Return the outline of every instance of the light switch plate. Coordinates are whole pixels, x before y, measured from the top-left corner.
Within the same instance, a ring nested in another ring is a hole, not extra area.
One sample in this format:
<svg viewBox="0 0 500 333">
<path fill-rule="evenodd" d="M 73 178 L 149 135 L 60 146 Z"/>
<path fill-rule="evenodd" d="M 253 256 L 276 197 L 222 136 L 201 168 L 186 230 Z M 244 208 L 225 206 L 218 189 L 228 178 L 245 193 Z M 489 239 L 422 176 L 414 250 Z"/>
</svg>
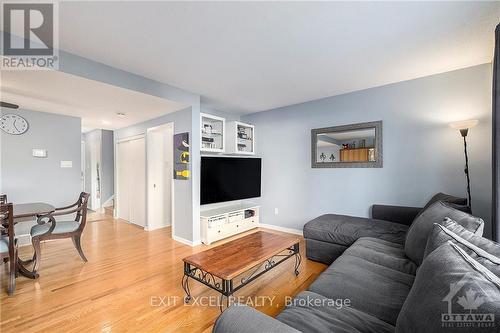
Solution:
<svg viewBox="0 0 500 333">
<path fill-rule="evenodd" d="M 46 149 L 34 148 L 32 150 L 32 155 L 33 157 L 42 158 L 46 158 L 47 156 L 47 151 Z"/>
<path fill-rule="evenodd" d="M 61 161 L 60 163 L 60 167 L 63 168 L 72 168 L 72 161 Z"/>
</svg>

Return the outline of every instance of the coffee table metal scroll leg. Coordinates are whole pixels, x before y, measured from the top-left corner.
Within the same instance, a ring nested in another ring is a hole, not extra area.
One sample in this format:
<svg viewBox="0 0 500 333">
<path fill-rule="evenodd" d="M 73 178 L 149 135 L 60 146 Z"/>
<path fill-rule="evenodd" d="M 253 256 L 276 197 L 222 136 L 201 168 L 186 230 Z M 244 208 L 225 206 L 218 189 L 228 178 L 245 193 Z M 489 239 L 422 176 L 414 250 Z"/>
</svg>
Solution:
<svg viewBox="0 0 500 333">
<path fill-rule="evenodd" d="M 299 271 L 298 268 L 300 267 L 301 261 L 301 256 L 299 247 L 299 243 L 295 244 L 294 243 L 293 250 L 295 254 L 295 261 L 294 272 L 297 277 L 299 275 Z"/>
<path fill-rule="evenodd" d="M 222 280 L 223 288 L 223 290 L 220 296 L 219 301 L 219 305 L 220 311 L 222 314 L 223 310 L 223 300 L 225 296 L 226 298 L 226 310 L 231 304 L 231 299 L 233 295 L 233 280 Z"/>
<path fill-rule="evenodd" d="M 189 263 L 184 262 L 184 274 L 182 280 L 182 287 L 186 294 L 186 296 L 184 297 L 184 301 L 187 305 L 191 299 L 190 291 L 189 286 L 189 281 L 190 267 Z"/>
</svg>

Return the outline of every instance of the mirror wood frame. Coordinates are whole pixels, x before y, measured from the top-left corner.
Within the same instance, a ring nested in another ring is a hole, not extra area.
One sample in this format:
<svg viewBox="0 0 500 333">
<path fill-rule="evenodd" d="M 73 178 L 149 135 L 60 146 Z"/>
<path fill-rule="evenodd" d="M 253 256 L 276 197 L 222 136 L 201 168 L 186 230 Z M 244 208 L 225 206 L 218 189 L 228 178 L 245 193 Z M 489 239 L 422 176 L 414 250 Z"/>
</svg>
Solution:
<svg viewBox="0 0 500 333">
<path fill-rule="evenodd" d="M 311 129 L 311 167 L 314 168 L 383 168 L 383 148 L 382 121 L 375 121 L 373 122 L 369 122 L 323 128 Z M 318 135 L 323 134 L 337 132 L 342 132 L 369 129 L 375 128 L 375 140 L 376 160 L 372 162 L 318 162 L 316 157 L 317 153 L 317 142 Z"/>
</svg>

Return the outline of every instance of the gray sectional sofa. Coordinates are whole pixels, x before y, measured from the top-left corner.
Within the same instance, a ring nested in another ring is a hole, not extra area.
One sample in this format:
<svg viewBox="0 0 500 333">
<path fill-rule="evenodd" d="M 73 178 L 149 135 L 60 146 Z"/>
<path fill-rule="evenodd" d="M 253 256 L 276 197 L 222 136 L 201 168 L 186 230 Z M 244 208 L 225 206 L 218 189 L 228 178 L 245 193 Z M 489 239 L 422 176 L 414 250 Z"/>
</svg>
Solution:
<svg viewBox="0 0 500 333">
<path fill-rule="evenodd" d="M 492 317 L 470 318 L 462 318 L 467 325 L 464 332 L 500 332 L 500 245 L 481 237 L 484 225 L 482 220 L 469 214 L 465 199 L 458 198 L 439 193 L 423 208 L 384 206 L 376 205 L 372 207 L 372 219 L 329 214 L 321 216 L 304 225 L 307 258 L 331 265 L 309 286 L 307 291 L 298 294 L 275 319 L 247 306 L 234 305 L 225 310 L 214 325 L 214 332 L 394 332 L 443 332 L 460 330 L 460 316 L 457 321 L 456 314 L 492 314 Z M 339 308 L 333 304 L 345 304 Z"/>
</svg>

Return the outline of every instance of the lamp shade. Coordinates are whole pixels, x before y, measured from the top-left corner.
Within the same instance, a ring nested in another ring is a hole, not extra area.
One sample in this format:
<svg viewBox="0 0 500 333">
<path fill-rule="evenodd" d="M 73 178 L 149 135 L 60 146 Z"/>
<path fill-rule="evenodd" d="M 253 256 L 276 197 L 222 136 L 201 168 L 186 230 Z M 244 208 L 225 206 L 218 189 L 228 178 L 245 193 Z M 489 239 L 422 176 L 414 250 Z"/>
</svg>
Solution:
<svg viewBox="0 0 500 333">
<path fill-rule="evenodd" d="M 449 126 L 455 129 L 468 129 L 473 127 L 477 125 L 478 124 L 478 120 L 463 120 L 465 121 L 460 121 L 454 122 L 449 124 Z"/>
</svg>

